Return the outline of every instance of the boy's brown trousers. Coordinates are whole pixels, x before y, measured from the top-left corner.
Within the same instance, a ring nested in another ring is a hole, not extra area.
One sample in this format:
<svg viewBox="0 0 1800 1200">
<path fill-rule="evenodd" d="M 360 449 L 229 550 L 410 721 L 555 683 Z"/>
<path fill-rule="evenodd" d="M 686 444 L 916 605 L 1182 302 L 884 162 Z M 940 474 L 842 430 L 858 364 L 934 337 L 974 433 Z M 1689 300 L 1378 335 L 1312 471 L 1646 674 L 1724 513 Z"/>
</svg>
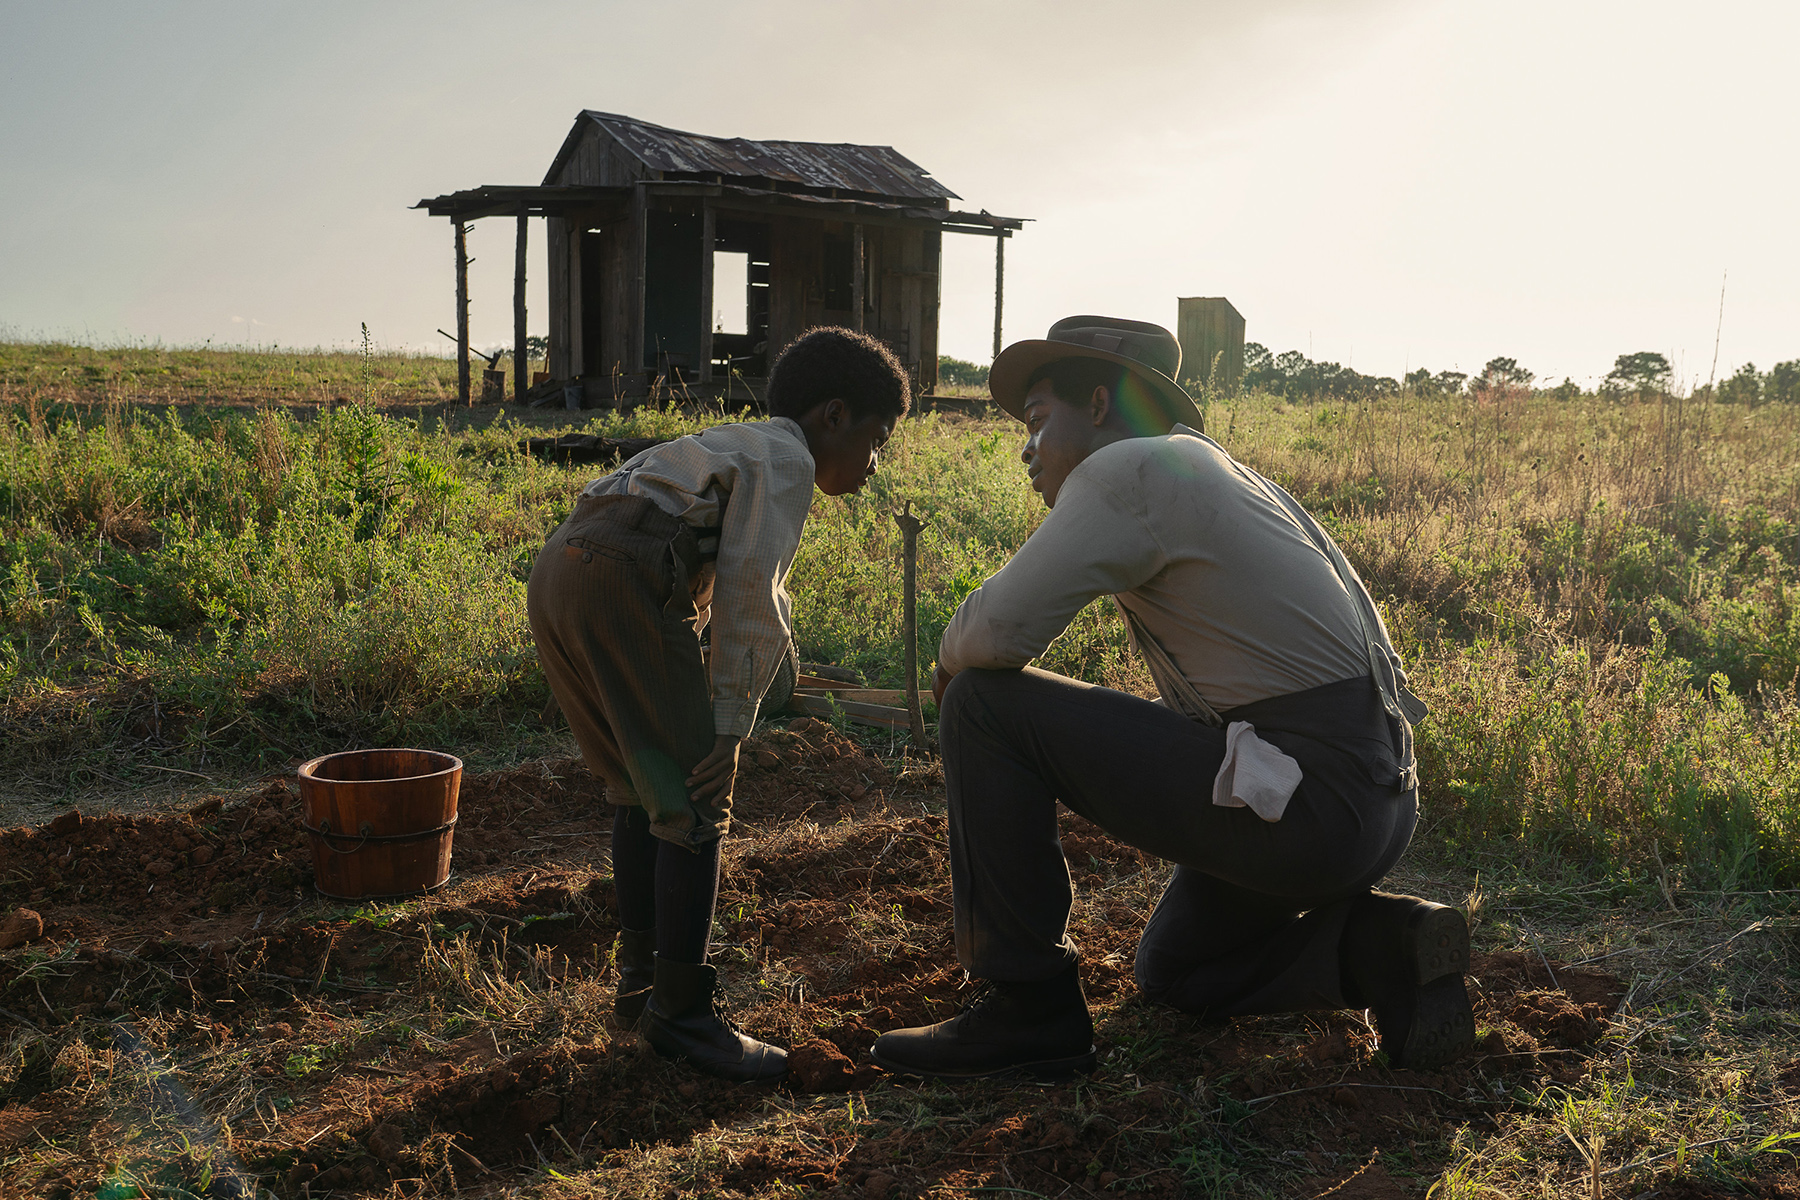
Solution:
<svg viewBox="0 0 1800 1200">
<path fill-rule="evenodd" d="M 534 563 L 527 590 L 527 611 L 542 668 L 589 768 L 605 781 L 611 802 L 645 806 L 655 836 L 692 848 L 724 835 L 730 825 L 729 795 L 716 807 L 694 804 L 684 780 L 715 743 L 709 686 L 699 643 L 694 581 L 701 577 L 702 561 L 692 529 L 645 498 L 630 496 L 580 497 L 573 513 L 551 536 Z"/>
</svg>

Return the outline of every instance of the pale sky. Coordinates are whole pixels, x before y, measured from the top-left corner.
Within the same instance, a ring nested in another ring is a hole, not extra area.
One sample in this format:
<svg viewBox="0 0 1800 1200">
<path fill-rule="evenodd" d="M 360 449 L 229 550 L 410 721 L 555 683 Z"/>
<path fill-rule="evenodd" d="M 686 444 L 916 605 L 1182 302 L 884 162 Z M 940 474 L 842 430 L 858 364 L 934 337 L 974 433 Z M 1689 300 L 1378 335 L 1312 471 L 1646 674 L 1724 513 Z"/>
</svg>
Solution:
<svg viewBox="0 0 1800 1200">
<path fill-rule="evenodd" d="M 1687 382 L 1707 379 L 1727 271 L 1718 371 L 1800 357 L 1799 5 L 1793 3 L 1361 0 L 1225 0 L 1149 3 L 972 0 L 563 3 L 0 3 L 0 335 L 349 347 L 366 321 L 379 344 L 440 350 L 454 319 L 451 225 L 407 209 L 420 198 L 484 183 L 538 183 L 580 109 L 597 108 L 709 135 L 892 144 L 962 196 L 965 207 L 1034 219 L 1008 246 L 1006 340 L 1039 335 L 1058 316 L 1092 311 L 1174 325 L 1178 295 L 1226 295 L 1247 317 L 1249 339 L 1390 376 L 1415 366 L 1471 371 L 1504 354 L 1545 378 L 1593 383 L 1625 351 L 1661 350 Z M 992 241 L 947 235 L 941 334 L 943 352 L 985 362 L 992 333 Z M 472 333 L 478 346 L 511 342 L 512 222 L 485 220 L 472 233 Z M 531 332 L 546 328 L 542 222 L 532 222 Z"/>
</svg>

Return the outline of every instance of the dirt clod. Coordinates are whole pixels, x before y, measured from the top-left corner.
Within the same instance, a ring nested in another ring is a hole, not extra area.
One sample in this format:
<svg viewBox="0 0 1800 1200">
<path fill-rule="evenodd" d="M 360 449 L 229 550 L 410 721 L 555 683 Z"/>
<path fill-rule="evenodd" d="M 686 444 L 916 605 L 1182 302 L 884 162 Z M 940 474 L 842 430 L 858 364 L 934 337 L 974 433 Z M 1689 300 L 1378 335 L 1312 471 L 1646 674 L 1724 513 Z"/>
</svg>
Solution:
<svg viewBox="0 0 1800 1200">
<path fill-rule="evenodd" d="M 0 950 L 8 949 L 40 939 L 44 932 L 44 923 L 39 913 L 33 910 L 20 908 L 8 915 L 0 928 Z"/>
<path fill-rule="evenodd" d="M 806 1092 L 838 1092 L 850 1090 L 855 1078 L 855 1069 L 850 1060 L 833 1044 L 822 1039 L 813 1039 L 794 1049 L 789 1056 L 789 1072 L 796 1085 Z"/>
<path fill-rule="evenodd" d="M 407 1140 L 403 1132 L 395 1125 L 383 1123 L 377 1125 L 371 1130 L 367 1140 L 368 1149 L 377 1157 L 385 1161 L 392 1161 L 397 1159 L 406 1146 Z"/>
</svg>

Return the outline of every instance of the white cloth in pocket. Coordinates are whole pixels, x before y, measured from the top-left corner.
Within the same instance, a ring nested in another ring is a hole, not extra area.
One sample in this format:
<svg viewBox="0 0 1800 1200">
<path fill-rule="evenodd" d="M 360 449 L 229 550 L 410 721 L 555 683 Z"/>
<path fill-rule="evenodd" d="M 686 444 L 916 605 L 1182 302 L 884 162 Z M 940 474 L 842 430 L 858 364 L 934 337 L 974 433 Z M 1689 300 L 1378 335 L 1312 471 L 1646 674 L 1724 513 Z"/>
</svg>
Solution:
<svg viewBox="0 0 1800 1200">
<path fill-rule="evenodd" d="M 1299 763 L 1275 746 L 1259 738 L 1250 723 L 1239 721 L 1228 725 L 1226 753 L 1213 785 L 1213 804 L 1226 807 L 1248 807 L 1266 822 L 1278 822 L 1282 817 L 1287 805 L 1303 776 Z"/>
</svg>

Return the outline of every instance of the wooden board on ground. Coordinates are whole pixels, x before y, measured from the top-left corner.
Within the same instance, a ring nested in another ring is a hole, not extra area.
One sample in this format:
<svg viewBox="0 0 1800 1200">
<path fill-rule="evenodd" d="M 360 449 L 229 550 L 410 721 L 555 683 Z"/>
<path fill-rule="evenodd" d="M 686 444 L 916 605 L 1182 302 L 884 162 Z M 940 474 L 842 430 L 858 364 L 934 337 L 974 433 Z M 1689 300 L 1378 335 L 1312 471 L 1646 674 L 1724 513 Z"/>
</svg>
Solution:
<svg viewBox="0 0 1800 1200">
<path fill-rule="evenodd" d="M 905 707 L 906 701 L 904 689 L 861 688 L 844 685 L 834 685 L 830 687 L 820 687 L 803 682 L 796 685 L 795 694 L 830 695 L 842 701 L 849 701 L 880 705 Z"/>
<path fill-rule="evenodd" d="M 828 719 L 833 716 L 834 707 L 855 722 L 880 728 L 907 730 L 911 727 L 907 709 L 885 705 L 834 699 L 824 695 L 796 693 L 789 703 L 788 710 Z"/>
</svg>

